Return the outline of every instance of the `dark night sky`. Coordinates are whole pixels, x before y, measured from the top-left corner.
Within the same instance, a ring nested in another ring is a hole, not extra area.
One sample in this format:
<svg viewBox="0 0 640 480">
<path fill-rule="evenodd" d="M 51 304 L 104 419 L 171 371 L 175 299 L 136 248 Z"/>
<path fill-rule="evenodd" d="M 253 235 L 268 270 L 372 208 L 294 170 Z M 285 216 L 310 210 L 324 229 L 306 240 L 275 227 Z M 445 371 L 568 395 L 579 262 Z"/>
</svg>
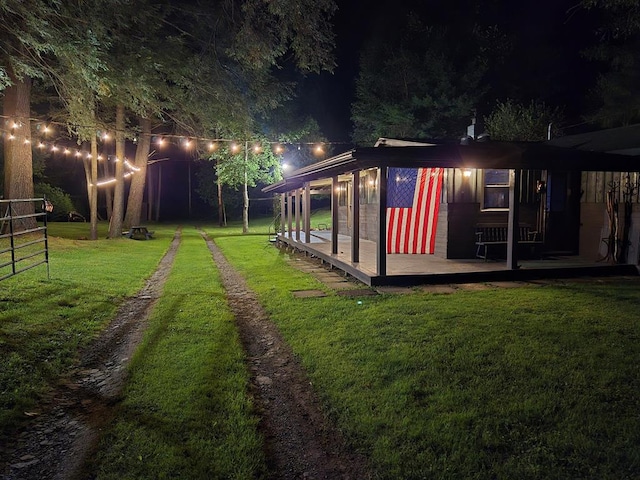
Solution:
<svg viewBox="0 0 640 480">
<path fill-rule="evenodd" d="M 589 90 L 594 84 L 597 65 L 585 59 L 581 52 L 596 39 L 594 33 L 598 19 L 591 13 L 576 7 L 576 0 L 522 0 L 505 2 L 500 0 L 434 0 L 430 1 L 404 0 L 373 2 L 362 0 L 338 0 L 339 9 L 335 17 L 337 67 L 334 73 L 310 76 L 303 82 L 302 95 L 309 113 L 318 120 L 325 135 L 333 142 L 349 142 L 351 133 L 350 108 L 354 98 L 355 82 L 358 72 L 359 51 L 368 38 L 392 23 L 392 17 L 400 15 L 403 10 L 420 11 L 422 20 L 447 25 L 453 30 L 465 28 L 471 15 L 470 10 L 475 8 L 483 22 L 496 25 L 513 40 L 513 53 L 499 70 L 486 78 L 492 92 L 489 100 L 512 98 L 527 103 L 531 100 L 541 100 L 552 106 L 558 106 L 564 109 L 567 125 L 582 124 L 582 115 L 588 113 L 586 100 Z"/>
</svg>

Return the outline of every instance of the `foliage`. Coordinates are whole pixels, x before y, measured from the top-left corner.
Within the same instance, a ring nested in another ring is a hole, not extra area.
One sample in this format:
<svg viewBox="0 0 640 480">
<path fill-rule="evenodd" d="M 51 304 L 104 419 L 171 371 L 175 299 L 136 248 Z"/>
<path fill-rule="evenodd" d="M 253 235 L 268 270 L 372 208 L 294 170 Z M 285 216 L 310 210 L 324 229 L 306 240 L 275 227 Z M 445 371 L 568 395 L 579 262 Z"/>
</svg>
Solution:
<svg viewBox="0 0 640 480">
<path fill-rule="evenodd" d="M 480 82 L 486 69 L 486 62 L 476 51 L 446 28 L 426 25 L 412 15 L 407 15 L 401 28 L 390 28 L 366 45 L 360 61 L 360 74 L 356 82 L 356 99 L 352 106 L 352 118 L 354 125 L 354 141 L 361 144 L 371 144 L 380 137 L 413 138 L 434 138 L 461 134 L 472 116 L 476 105 L 482 93 Z"/>
<path fill-rule="evenodd" d="M 493 140 L 508 141 L 541 141 L 547 139 L 550 123 L 552 130 L 552 136 L 558 136 L 560 132 L 559 124 L 562 120 L 562 113 L 560 109 L 550 107 L 545 104 L 532 101 L 527 105 L 517 103 L 511 100 L 507 100 L 503 102 L 498 101 L 494 109 L 489 116 L 484 119 L 487 131 Z"/>
<path fill-rule="evenodd" d="M 235 145 L 238 150 L 234 150 L 234 145 L 224 145 L 214 156 L 217 160 L 216 169 L 217 176 L 221 179 L 223 184 L 236 188 L 246 184 L 250 187 L 254 187 L 259 183 L 267 184 L 281 179 L 280 164 L 279 156 L 273 150 L 271 144 L 265 139 L 253 141 L 247 141 L 243 146 Z"/>
<path fill-rule="evenodd" d="M 48 214 L 49 219 L 56 220 L 66 220 L 69 212 L 76 211 L 70 196 L 59 187 L 52 186 L 46 183 L 39 183 L 34 186 L 35 194 L 37 198 L 44 196 L 54 205 L 54 211 Z"/>
<path fill-rule="evenodd" d="M 592 99 L 595 104 L 593 113 L 587 116 L 588 120 L 595 121 L 606 127 L 612 127 L 631 124 L 640 120 L 640 102 L 636 94 L 637 86 L 640 81 L 640 63 L 637 53 L 640 42 L 640 6 L 636 0 L 583 0 L 582 5 L 597 12 L 601 23 L 595 34 L 598 40 L 596 44 L 584 52 L 588 58 L 601 64 L 604 68 L 598 76 L 597 83 L 592 93 Z"/>
</svg>

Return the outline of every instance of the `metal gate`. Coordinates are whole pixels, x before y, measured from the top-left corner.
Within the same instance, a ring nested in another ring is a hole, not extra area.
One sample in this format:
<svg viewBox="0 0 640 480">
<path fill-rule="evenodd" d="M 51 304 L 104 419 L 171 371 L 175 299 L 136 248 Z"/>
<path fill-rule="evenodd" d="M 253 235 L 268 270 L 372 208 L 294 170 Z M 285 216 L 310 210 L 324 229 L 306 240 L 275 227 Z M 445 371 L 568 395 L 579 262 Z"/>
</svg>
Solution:
<svg viewBox="0 0 640 480">
<path fill-rule="evenodd" d="M 47 226 L 47 212 L 52 211 L 53 207 L 45 198 L 0 200 L 0 281 L 40 265 L 46 264 L 47 272 L 47 277 L 49 280 L 49 260 Z"/>
</svg>

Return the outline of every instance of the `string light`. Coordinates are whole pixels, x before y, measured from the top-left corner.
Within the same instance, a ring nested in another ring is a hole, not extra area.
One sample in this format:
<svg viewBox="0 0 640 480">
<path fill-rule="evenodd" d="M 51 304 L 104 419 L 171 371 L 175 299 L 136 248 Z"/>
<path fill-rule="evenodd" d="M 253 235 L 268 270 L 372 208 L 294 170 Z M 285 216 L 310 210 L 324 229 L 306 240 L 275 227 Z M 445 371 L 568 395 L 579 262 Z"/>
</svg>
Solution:
<svg viewBox="0 0 640 480">
<path fill-rule="evenodd" d="M 232 143 L 230 147 L 231 152 L 234 153 L 234 154 L 239 152 L 240 148 L 237 143 Z"/>
</svg>

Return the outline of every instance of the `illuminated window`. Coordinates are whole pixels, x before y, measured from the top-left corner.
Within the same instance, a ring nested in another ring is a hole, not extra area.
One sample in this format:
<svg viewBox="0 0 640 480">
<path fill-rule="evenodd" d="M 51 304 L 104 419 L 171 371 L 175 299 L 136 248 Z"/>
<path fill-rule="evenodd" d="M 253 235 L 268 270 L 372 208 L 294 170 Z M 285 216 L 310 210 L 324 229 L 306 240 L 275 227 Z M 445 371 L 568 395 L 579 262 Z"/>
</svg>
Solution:
<svg viewBox="0 0 640 480">
<path fill-rule="evenodd" d="M 505 169 L 486 169 L 484 172 L 484 196 L 483 209 L 509 209 L 509 170 Z"/>
<path fill-rule="evenodd" d="M 370 169 L 361 173 L 360 178 L 360 204 L 374 204 L 378 202 L 377 195 L 377 169 Z"/>
</svg>

